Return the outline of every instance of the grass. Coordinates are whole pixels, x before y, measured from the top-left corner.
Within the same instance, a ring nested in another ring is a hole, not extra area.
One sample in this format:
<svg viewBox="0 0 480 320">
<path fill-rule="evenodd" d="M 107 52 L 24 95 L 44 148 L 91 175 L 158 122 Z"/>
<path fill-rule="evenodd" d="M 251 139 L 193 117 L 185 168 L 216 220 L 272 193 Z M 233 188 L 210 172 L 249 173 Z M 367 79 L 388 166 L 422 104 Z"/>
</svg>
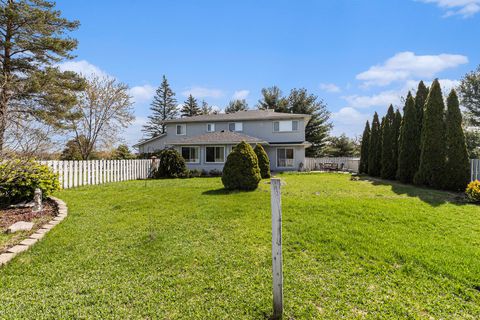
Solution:
<svg viewBox="0 0 480 320">
<path fill-rule="evenodd" d="M 82 318 L 241 319 L 262 319 L 271 316 L 271 255 L 269 185 L 263 180 L 258 191 L 225 193 L 219 178 L 196 178 L 185 180 L 135 181 L 63 191 L 57 195 L 69 204 L 69 217 L 31 249 L 0 270 L 0 318 Z M 282 178 L 288 183 L 283 188 L 284 279 L 285 313 L 287 319 L 342 318 L 444 318 L 480 318 L 480 207 L 458 203 L 453 194 L 380 181 L 350 181 L 347 174 L 284 174 Z"/>
</svg>

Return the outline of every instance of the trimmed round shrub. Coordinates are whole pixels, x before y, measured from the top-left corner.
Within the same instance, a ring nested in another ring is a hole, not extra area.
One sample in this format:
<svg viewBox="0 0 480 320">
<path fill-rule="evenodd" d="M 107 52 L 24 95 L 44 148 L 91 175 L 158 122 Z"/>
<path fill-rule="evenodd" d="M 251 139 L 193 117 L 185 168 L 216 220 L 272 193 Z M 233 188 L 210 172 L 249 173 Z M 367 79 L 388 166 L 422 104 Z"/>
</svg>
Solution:
<svg viewBox="0 0 480 320">
<path fill-rule="evenodd" d="M 475 180 L 475 181 L 470 182 L 467 187 L 465 192 L 469 200 L 473 202 L 480 202 L 480 182 L 479 180 Z"/>
<path fill-rule="evenodd" d="M 181 155 L 176 150 L 172 149 L 164 149 L 159 154 L 159 164 L 157 169 L 154 175 L 154 178 L 173 178 L 186 177 L 188 172 L 186 166 L 185 161 Z"/>
<path fill-rule="evenodd" d="M 32 201 L 35 189 L 39 188 L 42 192 L 43 197 L 47 197 L 61 188 L 58 179 L 58 174 L 55 174 L 48 166 L 40 164 L 34 160 L 16 159 L 4 161 L 0 163 L 0 203 L 5 205 L 18 203 L 24 201 Z"/>
<path fill-rule="evenodd" d="M 258 164 L 260 171 L 260 172 L 262 179 L 270 178 L 271 174 L 270 173 L 270 162 L 267 154 L 264 149 L 262 145 L 258 144 L 254 147 L 254 151 L 256 155 L 258 160 Z"/>
<path fill-rule="evenodd" d="M 257 157 L 252 147 L 245 142 L 241 142 L 236 146 L 228 156 L 223 169 L 222 180 L 224 187 L 229 190 L 243 190 L 248 191 L 256 189 L 261 179 L 260 171 Z"/>
</svg>

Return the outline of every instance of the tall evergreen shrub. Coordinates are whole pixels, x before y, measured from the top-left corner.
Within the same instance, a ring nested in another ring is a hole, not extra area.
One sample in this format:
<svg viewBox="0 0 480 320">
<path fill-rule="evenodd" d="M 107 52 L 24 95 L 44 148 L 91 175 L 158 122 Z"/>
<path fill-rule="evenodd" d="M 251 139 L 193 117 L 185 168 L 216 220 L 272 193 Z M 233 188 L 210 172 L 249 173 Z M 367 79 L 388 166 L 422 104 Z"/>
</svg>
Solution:
<svg viewBox="0 0 480 320">
<path fill-rule="evenodd" d="M 407 183 L 411 183 L 418 168 L 420 150 L 420 146 L 415 142 L 419 141 L 420 132 L 417 119 L 417 112 L 415 104 L 415 100 L 409 91 L 404 108 L 404 114 L 400 131 L 399 146 L 398 166 L 396 178 L 402 182 Z"/>
<path fill-rule="evenodd" d="M 470 176 L 469 159 L 466 145 L 464 132 L 462 126 L 462 117 L 459 105 L 459 101 L 456 93 L 454 89 L 452 89 L 447 99 L 446 128 L 446 157 L 447 161 L 445 169 L 445 188 L 454 191 L 464 191 L 469 181 Z"/>
<path fill-rule="evenodd" d="M 228 156 L 223 169 L 222 178 L 222 182 L 225 188 L 229 190 L 243 190 L 247 191 L 256 189 L 261 179 L 261 176 L 257 157 L 253 149 L 250 145 L 243 141 L 236 146 Z"/>
<path fill-rule="evenodd" d="M 361 173 L 368 173 L 368 156 L 370 137 L 370 126 L 368 121 L 367 120 L 363 133 L 362 137 L 361 150 L 360 158 L 359 171 Z"/>
<path fill-rule="evenodd" d="M 257 157 L 258 161 L 258 165 L 260 170 L 261 176 L 263 179 L 268 178 L 270 178 L 271 175 L 270 170 L 270 162 L 267 154 L 264 149 L 262 145 L 258 144 L 254 147 L 254 151 Z"/>
<path fill-rule="evenodd" d="M 368 174 L 372 176 L 379 176 L 381 168 L 381 131 L 379 119 L 378 114 L 375 112 L 372 122 L 370 138 L 369 146 L 368 151 Z"/>
<path fill-rule="evenodd" d="M 395 119 L 395 114 L 394 109 L 392 105 L 390 105 L 387 112 L 382 125 L 382 141 L 381 164 L 381 177 L 385 179 L 394 179 L 396 172 L 396 159 L 394 158 L 396 154 L 395 150 L 397 145 L 396 140 L 396 134 L 394 125 Z"/>
<path fill-rule="evenodd" d="M 435 79 L 432 84 L 425 105 L 423 120 L 422 133 L 420 164 L 419 169 L 414 178 L 414 183 L 420 185 L 424 185 L 438 188 L 442 188 L 444 180 L 444 174 L 446 155 L 446 145 L 445 108 L 441 88 L 438 79 Z"/>
</svg>

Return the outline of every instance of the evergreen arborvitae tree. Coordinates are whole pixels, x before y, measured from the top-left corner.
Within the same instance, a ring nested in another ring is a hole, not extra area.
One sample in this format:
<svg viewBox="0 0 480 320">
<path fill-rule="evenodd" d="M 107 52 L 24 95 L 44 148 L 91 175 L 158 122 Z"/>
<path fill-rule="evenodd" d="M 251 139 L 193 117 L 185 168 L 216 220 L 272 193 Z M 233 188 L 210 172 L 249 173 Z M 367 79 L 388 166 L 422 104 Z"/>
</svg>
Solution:
<svg viewBox="0 0 480 320">
<path fill-rule="evenodd" d="M 420 152 L 420 147 L 419 143 L 420 132 L 417 119 L 417 110 L 415 104 L 415 100 L 409 91 L 405 104 L 404 113 L 400 133 L 399 144 L 398 167 L 396 177 L 399 180 L 404 183 L 411 183 L 418 168 Z"/>
<path fill-rule="evenodd" d="M 381 129 L 379 121 L 378 114 L 375 112 L 372 122 L 370 138 L 368 152 L 368 174 L 372 176 L 379 176 L 381 168 Z"/>
<path fill-rule="evenodd" d="M 228 156 L 222 172 L 222 182 L 225 188 L 229 190 L 245 190 L 247 191 L 256 189 L 261 179 L 260 169 L 258 165 L 258 159 L 252 147 L 244 141 L 237 145 Z"/>
<path fill-rule="evenodd" d="M 395 117 L 393 125 L 394 129 L 394 139 L 395 137 L 394 144 L 394 155 L 393 157 L 395 169 L 394 174 L 394 178 L 396 177 L 396 173 L 398 168 L 399 146 L 399 142 L 400 132 L 402 120 L 402 115 L 399 110 L 398 108 L 395 113 Z"/>
<path fill-rule="evenodd" d="M 368 121 L 367 121 L 363 132 L 361 146 L 361 152 L 359 168 L 359 172 L 362 173 L 368 173 L 368 156 L 370 137 L 370 126 Z"/>
<path fill-rule="evenodd" d="M 417 114 L 416 116 L 420 134 L 422 130 L 423 120 L 423 116 L 425 107 L 425 103 L 428 95 L 429 90 L 425 85 L 423 81 L 420 81 L 418 85 L 418 86 L 415 98 L 415 106 Z"/>
<path fill-rule="evenodd" d="M 457 95 L 454 89 L 452 89 L 447 99 L 446 128 L 446 152 L 447 164 L 445 168 L 445 188 L 454 191 L 464 191 L 469 181 L 470 172 L 469 163 L 469 158 L 466 145 L 464 132 L 462 126 L 462 118 Z"/>
<path fill-rule="evenodd" d="M 182 107 L 181 112 L 182 117 L 189 117 L 199 115 L 202 113 L 200 108 L 199 108 L 197 100 L 190 94 L 188 98 L 184 103 Z"/>
<path fill-rule="evenodd" d="M 395 139 L 396 141 L 394 124 L 395 120 L 395 114 L 394 109 L 391 104 L 388 109 L 387 113 L 382 124 L 382 137 L 381 170 L 381 177 L 385 179 L 394 179 L 396 172 L 396 159 L 394 159 L 396 153 L 395 150 L 396 144 Z"/>
<path fill-rule="evenodd" d="M 259 169 L 260 169 L 261 176 L 263 179 L 270 178 L 271 175 L 270 170 L 270 162 L 267 154 L 264 149 L 262 145 L 258 144 L 254 147 L 254 151 L 257 156 Z"/>
<path fill-rule="evenodd" d="M 425 105 L 423 120 L 422 133 L 420 164 L 419 169 L 414 178 L 414 183 L 420 185 L 424 185 L 442 189 L 444 182 L 444 174 L 446 155 L 446 149 L 445 109 L 441 88 L 438 79 L 435 79 L 430 89 Z"/>
<path fill-rule="evenodd" d="M 177 106 L 177 101 L 175 98 L 175 93 L 171 89 L 164 74 L 161 85 L 157 89 L 151 105 L 150 109 L 152 113 L 148 118 L 148 122 L 144 127 L 142 131 L 147 133 L 150 137 L 154 137 L 159 135 L 165 133 L 165 120 L 174 119 L 178 115 Z"/>
</svg>

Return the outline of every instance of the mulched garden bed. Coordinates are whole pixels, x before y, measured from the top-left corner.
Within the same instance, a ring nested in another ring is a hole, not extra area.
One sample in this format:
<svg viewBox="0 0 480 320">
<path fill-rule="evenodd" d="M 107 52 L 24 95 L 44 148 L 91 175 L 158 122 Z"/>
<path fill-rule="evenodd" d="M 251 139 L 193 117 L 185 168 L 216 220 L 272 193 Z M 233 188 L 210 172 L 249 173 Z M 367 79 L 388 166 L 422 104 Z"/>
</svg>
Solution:
<svg viewBox="0 0 480 320">
<path fill-rule="evenodd" d="M 57 215 L 56 203 L 48 199 L 43 201 L 43 210 L 38 212 L 32 212 L 32 208 L 6 208 L 0 209 L 0 253 L 5 252 L 10 247 L 20 242 L 31 234 L 32 234 L 44 224 L 48 222 Z M 34 226 L 30 232 L 19 232 L 7 235 L 5 233 L 9 226 L 19 221 L 33 222 Z"/>
</svg>

